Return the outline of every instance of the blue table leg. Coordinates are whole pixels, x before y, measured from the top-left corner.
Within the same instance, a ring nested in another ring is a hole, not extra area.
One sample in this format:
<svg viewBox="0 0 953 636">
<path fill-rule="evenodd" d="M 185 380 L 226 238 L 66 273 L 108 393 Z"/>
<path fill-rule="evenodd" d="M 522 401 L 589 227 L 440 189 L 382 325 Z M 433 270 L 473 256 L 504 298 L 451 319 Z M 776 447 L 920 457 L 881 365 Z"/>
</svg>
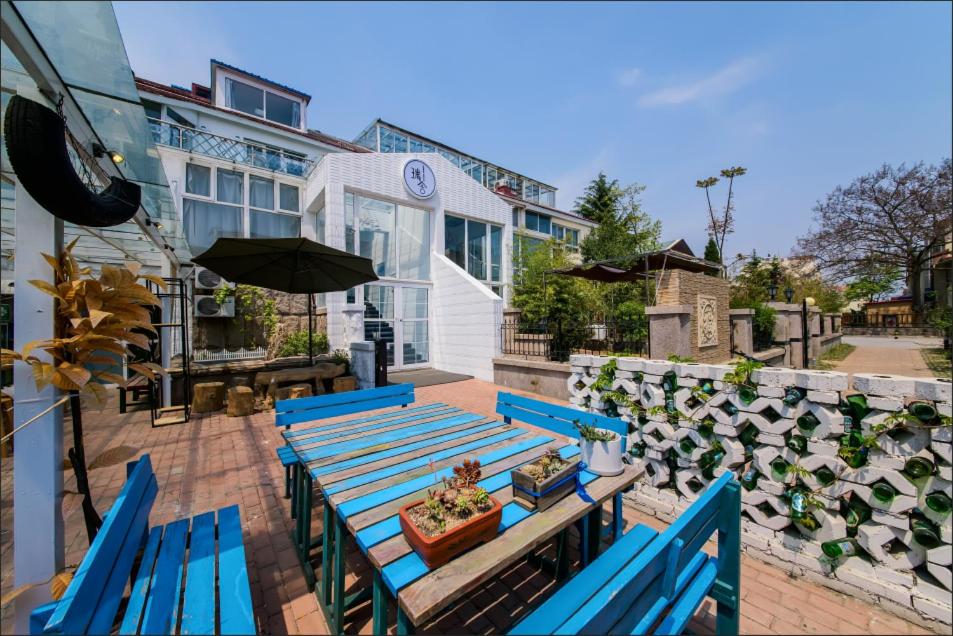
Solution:
<svg viewBox="0 0 953 636">
<path fill-rule="evenodd" d="M 387 617 L 389 593 L 382 579 L 381 572 L 375 568 L 373 578 L 373 617 L 372 630 L 375 635 L 379 635 L 386 634 L 387 626 Z"/>
<path fill-rule="evenodd" d="M 615 494 L 613 498 L 613 541 L 617 541 L 622 537 L 623 533 L 624 520 L 623 513 L 623 496 L 621 491 Z"/>
<path fill-rule="evenodd" d="M 409 635 L 415 633 L 415 628 L 414 626 L 398 604 L 397 613 L 397 635 Z"/>
<path fill-rule="evenodd" d="M 346 545 L 346 529 L 342 520 L 334 514 L 334 548 L 333 581 L 332 602 L 333 606 L 332 613 L 332 634 L 343 634 L 343 617 L 345 606 L 344 600 Z"/>
</svg>

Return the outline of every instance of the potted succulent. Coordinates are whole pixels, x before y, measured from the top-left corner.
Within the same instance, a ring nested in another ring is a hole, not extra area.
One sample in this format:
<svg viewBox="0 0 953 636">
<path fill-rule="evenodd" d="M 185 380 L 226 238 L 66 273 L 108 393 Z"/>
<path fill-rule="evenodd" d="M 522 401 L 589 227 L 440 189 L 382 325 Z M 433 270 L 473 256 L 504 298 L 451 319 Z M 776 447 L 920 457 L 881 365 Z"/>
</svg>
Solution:
<svg viewBox="0 0 953 636">
<path fill-rule="evenodd" d="M 502 515 L 502 504 L 477 485 L 481 475 L 479 461 L 464 460 L 463 464 L 453 467 L 453 478 L 443 480 L 443 488 L 429 491 L 426 499 L 413 502 L 400 508 L 399 519 L 402 530 L 407 541 L 429 568 L 439 567 L 464 551 L 480 543 L 492 540 L 497 534 Z"/>
<path fill-rule="evenodd" d="M 619 435 L 609 430 L 603 429 L 587 424 L 580 425 L 576 420 L 575 425 L 580 435 L 580 445 L 582 460 L 587 466 L 587 471 L 603 476 L 612 476 L 620 474 L 624 470 L 623 459 L 623 445 L 620 441 Z"/>
<path fill-rule="evenodd" d="M 511 471 L 514 500 L 527 507 L 539 511 L 544 511 L 575 489 L 575 476 L 578 471 L 579 459 L 564 459 L 557 448 L 551 447 L 538 459 Z"/>
</svg>

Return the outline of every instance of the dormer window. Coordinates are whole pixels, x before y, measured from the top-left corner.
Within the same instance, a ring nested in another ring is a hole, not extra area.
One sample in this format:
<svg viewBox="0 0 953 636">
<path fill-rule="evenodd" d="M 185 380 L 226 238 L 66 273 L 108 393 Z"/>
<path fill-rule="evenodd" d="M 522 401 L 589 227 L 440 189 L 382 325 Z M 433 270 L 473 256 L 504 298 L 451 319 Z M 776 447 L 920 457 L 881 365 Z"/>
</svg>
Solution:
<svg viewBox="0 0 953 636">
<path fill-rule="evenodd" d="M 301 128 L 301 103 L 280 95 L 230 78 L 225 78 L 226 106 L 235 110 L 294 128 Z"/>
</svg>

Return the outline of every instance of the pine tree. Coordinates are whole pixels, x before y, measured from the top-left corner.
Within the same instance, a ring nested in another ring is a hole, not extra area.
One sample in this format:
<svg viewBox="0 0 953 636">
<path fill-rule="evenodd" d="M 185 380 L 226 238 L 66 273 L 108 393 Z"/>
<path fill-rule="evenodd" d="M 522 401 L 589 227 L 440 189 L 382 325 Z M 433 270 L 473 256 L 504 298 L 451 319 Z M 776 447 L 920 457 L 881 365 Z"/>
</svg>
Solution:
<svg viewBox="0 0 953 636">
<path fill-rule="evenodd" d="M 718 263 L 722 263 L 721 255 L 714 237 L 710 237 L 708 242 L 705 247 L 704 254 L 704 259 L 711 262 Z M 707 272 L 709 275 L 716 276 L 718 273 L 711 272 Z"/>
<path fill-rule="evenodd" d="M 609 181 L 605 174 L 601 172 L 586 188 L 583 196 L 577 199 L 575 212 L 585 218 L 601 224 L 615 219 L 618 206 L 623 196 L 623 192 L 619 187 L 617 180 Z"/>
</svg>

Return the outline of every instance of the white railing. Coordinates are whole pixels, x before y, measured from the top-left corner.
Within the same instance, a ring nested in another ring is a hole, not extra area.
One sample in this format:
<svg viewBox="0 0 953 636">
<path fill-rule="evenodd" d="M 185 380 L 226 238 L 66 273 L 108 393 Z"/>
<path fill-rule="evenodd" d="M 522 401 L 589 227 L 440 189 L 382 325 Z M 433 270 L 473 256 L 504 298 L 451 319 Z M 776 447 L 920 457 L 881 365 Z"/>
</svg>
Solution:
<svg viewBox="0 0 953 636">
<path fill-rule="evenodd" d="M 198 349 L 194 350 L 193 362 L 216 362 L 238 360 L 242 360 L 261 359 L 266 357 L 267 350 L 264 346 L 254 348 L 242 348 L 235 350 L 228 350 L 224 349 L 220 350 Z"/>
</svg>

